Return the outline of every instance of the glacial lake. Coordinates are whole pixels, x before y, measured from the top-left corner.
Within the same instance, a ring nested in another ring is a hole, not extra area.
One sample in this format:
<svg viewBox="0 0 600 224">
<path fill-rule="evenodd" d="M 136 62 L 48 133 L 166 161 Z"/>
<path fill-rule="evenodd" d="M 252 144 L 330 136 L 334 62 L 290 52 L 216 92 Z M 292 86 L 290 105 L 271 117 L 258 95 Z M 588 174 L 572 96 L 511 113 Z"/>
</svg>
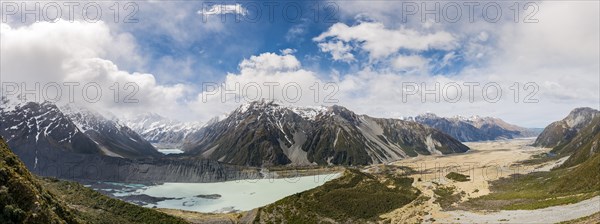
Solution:
<svg viewBox="0 0 600 224">
<path fill-rule="evenodd" d="M 156 149 L 160 152 L 166 155 L 171 154 L 180 154 L 184 152 L 183 150 L 179 149 Z"/>
<path fill-rule="evenodd" d="M 167 183 L 156 185 L 147 185 L 114 183 L 104 182 L 102 189 L 95 189 L 133 203 L 148 207 L 168 208 L 202 212 L 220 213 L 236 211 L 246 211 L 272 203 L 287 196 L 317 187 L 332 179 L 339 177 L 340 173 L 277 179 L 272 178 L 264 179 L 241 180 L 211 183 Z"/>
</svg>

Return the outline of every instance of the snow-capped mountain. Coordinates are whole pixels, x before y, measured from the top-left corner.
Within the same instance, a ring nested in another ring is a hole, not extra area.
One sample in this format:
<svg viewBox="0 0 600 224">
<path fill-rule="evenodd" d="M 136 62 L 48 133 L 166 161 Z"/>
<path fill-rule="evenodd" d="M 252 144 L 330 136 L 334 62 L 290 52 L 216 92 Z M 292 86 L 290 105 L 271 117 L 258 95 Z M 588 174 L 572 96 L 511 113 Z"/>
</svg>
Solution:
<svg viewBox="0 0 600 224">
<path fill-rule="evenodd" d="M 223 120 L 209 125 L 185 138 L 184 143 L 184 150 L 191 154 L 232 164 L 257 166 L 294 164 L 298 165 L 321 164 L 334 164 L 357 165 L 387 162 L 411 156 L 465 152 L 468 148 L 453 138 L 435 129 L 413 122 L 396 119 L 386 119 L 374 118 L 364 115 L 358 115 L 341 106 L 321 107 L 301 107 L 287 106 L 271 101 L 256 101 L 239 107 Z"/>
<path fill-rule="evenodd" d="M 103 153 L 99 146 L 82 131 L 64 114 L 60 110 L 57 106 L 51 103 L 36 103 L 30 102 L 21 104 L 7 105 L 0 106 L 0 135 L 4 137 L 12 149 L 16 151 L 27 164 L 37 163 L 37 155 L 44 151 L 53 150 L 59 153 L 64 152 L 68 152 L 88 154 L 101 154 Z"/>
<path fill-rule="evenodd" d="M 581 108 L 577 108 L 571 111 L 568 116 L 561 120 L 552 123 L 546 127 L 536 140 L 534 144 L 535 146 L 548 147 L 554 147 L 571 141 L 581 129 L 589 125 L 596 117 L 600 117 L 600 111 L 586 107 Z"/>
<path fill-rule="evenodd" d="M 163 156 L 147 142 L 130 129 L 89 110 L 68 106 L 61 108 L 50 102 L 38 103 L 32 102 L 13 104 L 9 103 L 0 105 L 0 135 L 4 137 L 9 145 L 27 165 L 33 168 L 37 167 L 38 160 L 51 160 L 69 153 L 80 155 L 87 154 L 105 156 L 131 158 L 141 158 L 158 157 Z"/>
<path fill-rule="evenodd" d="M 150 143 L 141 137 L 134 131 L 115 118 L 109 119 L 99 113 L 88 108 L 79 106 L 72 104 L 68 104 L 60 108 L 63 113 L 69 117 L 77 127 L 95 142 L 102 150 L 106 155 L 114 157 L 132 158 L 159 157 L 163 155 L 157 151 Z"/>
<path fill-rule="evenodd" d="M 532 137 L 538 135 L 535 130 L 525 128 L 510 124 L 498 118 L 474 116 L 468 117 L 459 116 L 449 117 L 451 118 L 440 117 L 432 113 L 428 113 L 413 117 L 404 118 L 404 120 L 413 121 L 430 126 L 450 135 L 455 138 L 463 142 L 476 141 L 481 141 L 503 139 L 509 139 L 521 137 Z"/>
<path fill-rule="evenodd" d="M 215 161 L 195 158 L 183 158 L 171 159 L 158 152 L 146 141 L 126 126 L 108 115 L 102 115 L 92 110 L 72 105 L 59 107 L 50 102 L 38 103 L 34 102 L 22 103 L 17 103 L 2 101 L 0 105 L 0 134 L 7 142 L 11 149 L 26 165 L 33 172 L 39 175 L 78 180 L 82 179 L 108 181 L 138 182 L 159 181 L 186 182 L 207 182 L 233 180 L 243 178 L 260 178 L 258 171 L 246 170 L 242 172 L 237 167 L 224 165 Z"/>
<path fill-rule="evenodd" d="M 145 139 L 154 145 L 158 148 L 180 148 L 184 139 L 187 135 L 200 129 L 204 126 L 201 122 L 182 122 L 165 118 L 155 113 L 146 113 L 134 117 L 125 121 L 125 124 L 138 133 Z M 216 122 L 217 120 L 209 122 Z"/>
</svg>

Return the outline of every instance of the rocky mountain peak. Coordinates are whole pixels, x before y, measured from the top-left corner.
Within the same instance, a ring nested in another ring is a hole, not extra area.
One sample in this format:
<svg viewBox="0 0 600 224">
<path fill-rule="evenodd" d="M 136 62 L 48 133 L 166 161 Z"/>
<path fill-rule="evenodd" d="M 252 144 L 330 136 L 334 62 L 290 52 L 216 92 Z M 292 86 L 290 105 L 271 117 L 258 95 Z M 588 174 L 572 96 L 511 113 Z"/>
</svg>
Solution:
<svg viewBox="0 0 600 224">
<path fill-rule="evenodd" d="M 586 125 L 588 121 L 590 121 L 595 117 L 600 115 L 600 111 L 587 107 L 583 107 L 579 108 L 573 109 L 565 119 L 563 119 L 567 125 L 567 126 L 571 128 L 575 128 Z"/>
<path fill-rule="evenodd" d="M 156 113 L 149 112 L 136 116 L 125 121 L 126 125 L 128 126 L 136 132 L 146 140 L 153 144 L 156 148 L 180 148 L 183 140 L 189 134 L 199 130 L 206 125 L 201 122 L 183 122 L 170 119 Z"/>
<path fill-rule="evenodd" d="M 419 118 L 438 118 L 440 117 L 435 114 L 436 113 L 427 112 L 423 114 L 416 116 Z"/>
<path fill-rule="evenodd" d="M 589 125 L 596 117 L 600 116 L 600 111 L 587 107 L 583 107 L 581 108 L 577 108 L 573 110 L 563 119 L 552 123 L 545 128 L 543 132 L 539 135 L 534 144 L 535 146 L 548 147 L 554 147 L 571 141 L 581 129 Z"/>
<path fill-rule="evenodd" d="M 344 121 L 356 124 L 359 122 L 360 116 L 355 113 L 352 111 L 342 106 L 337 105 L 333 105 L 333 106 L 328 107 L 325 113 L 321 113 L 324 115 L 338 117 L 343 119 Z"/>
<path fill-rule="evenodd" d="M 305 119 L 314 120 L 316 116 L 325 112 L 329 109 L 323 106 L 299 106 L 289 105 L 283 102 L 276 100 L 272 100 L 260 99 L 262 100 L 255 101 L 248 103 L 242 104 L 231 113 L 235 117 L 244 117 L 251 114 L 258 115 L 275 115 L 280 116 L 284 114 L 288 114 L 292 113 L 300 116 Z"/>
</svg>

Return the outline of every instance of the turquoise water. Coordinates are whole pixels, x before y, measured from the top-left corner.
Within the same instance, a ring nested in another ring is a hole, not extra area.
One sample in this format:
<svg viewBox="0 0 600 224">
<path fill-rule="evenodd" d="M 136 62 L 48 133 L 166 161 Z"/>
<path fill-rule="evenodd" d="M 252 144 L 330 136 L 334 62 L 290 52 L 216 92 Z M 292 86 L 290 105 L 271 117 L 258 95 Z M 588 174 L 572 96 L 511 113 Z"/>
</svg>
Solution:
<svg viewBox="0 0 600 224">
<path fill-rule="evenodd" d="M 184 152 L 183 150 L 179 149 L 156 149 L 160 152 L 166 155 L 169 154 L 180 154 Z"/>
<path fill-rule="evenodd" d="M 155 197 L 178 198 L 176 199 L 160 201 L 154 204 L 147 204 L 146 207 L 168 208 L 202 212 L 218 212 L 245 211 L 260 207 L 271 203 L 290 195 L 317 187 L 332 179 L 336 178 L 341 174 L 323 174 L 325 175 L 308 176 L 291 178 L 242 180 L 212 183 L 165 183 L 160 185 L 148 186 L 125 194 L 144 194 Z M 220 194 L 220 198 L 213 199 L 197 197 L 199 195 L 213 195 Z"/>
</svg>

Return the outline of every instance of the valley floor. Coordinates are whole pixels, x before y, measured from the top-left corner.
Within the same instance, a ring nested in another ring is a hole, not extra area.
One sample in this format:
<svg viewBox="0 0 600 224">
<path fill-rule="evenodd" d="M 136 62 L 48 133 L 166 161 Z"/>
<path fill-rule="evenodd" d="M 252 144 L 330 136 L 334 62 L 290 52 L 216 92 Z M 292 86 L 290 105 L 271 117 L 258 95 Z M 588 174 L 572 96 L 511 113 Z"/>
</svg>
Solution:
<svg viewBox="0 0 600 224">
<path fill-rule="evenodd" d="M 473 223 L 538 223 L 561 222 L 591 215 L 600 211 L 600 197 L 597 196 L 574 204 L 563 205 L 533 210 L 517 210 L 485 211 L 485 208 L 476 208 L 474 212 L 472 208 L 466 208 L 459 206 L 440 206 L 445 199 L 450 204 L 456 205 L 471 199 L 490 194 L 490 182 L 514 174 L 524 174 L 536 171 L 547 171 L 561 163 L 564 159 L 553 160 L 540 163 L 523 163 L 534 156 L 547 152 L 551 149 L 531 147 L 532 139 L 515 139 L 498 141 L 466 143 L 472 150 L 467 153 L 444 156 L 423 156 L 394 162 L 393 165 L 408 166 L 418 171 L 413 177 L 422 181 L 415 181 L 413 185 L 421 191 L 423 200 L 416 200 L 408 205 L 393 211 L 380 217 L 393 223 L 400 222 Z M 470 180 L 463 182 L 453 181 L 443 177 L 451 171 L 469 176 Z M 451 189 L 449 195 L 439 196 L 440 189 Z M 376 165 L 369 169 L 377 169 Z"/>
</svg>

